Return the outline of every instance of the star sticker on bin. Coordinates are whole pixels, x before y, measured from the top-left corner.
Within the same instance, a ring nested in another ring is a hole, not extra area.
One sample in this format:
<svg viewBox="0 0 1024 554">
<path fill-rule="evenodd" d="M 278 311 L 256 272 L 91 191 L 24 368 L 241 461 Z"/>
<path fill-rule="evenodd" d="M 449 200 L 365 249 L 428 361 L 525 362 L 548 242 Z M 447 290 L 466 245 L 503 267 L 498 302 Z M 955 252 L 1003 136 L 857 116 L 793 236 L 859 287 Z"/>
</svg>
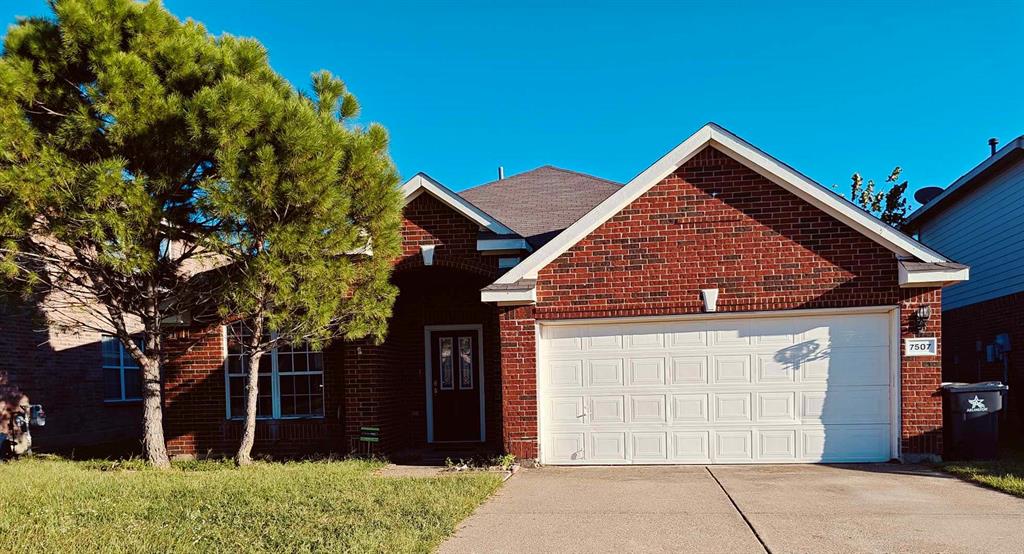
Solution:
<svg viewBox="0 0 1024 554">
<path fill-rule="evenodd" d="M 982 411 L 986 410 L 986 405 L 985 407 L 984 399 L 980 399 L 976 394 L 975 397 L 967 400 L 971 405 L 971 410 L 975 410 Z"/>
</svg>

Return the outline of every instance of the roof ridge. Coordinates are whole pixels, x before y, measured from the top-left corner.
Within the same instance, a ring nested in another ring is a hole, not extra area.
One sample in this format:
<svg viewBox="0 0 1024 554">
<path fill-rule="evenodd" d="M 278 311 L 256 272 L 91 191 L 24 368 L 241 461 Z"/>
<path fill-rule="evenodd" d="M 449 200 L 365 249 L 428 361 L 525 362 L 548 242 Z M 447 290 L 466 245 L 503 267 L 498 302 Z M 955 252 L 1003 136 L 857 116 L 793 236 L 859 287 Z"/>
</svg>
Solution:
<svg viewBox="0 0 1024 554">
<path fill-rule="evenodd" d="M 551 164 L 547 164 L 536 169 L 547 167 L 561 172 L 568 173 L 601 181 L 621 187 L 623 184 L 612 180 L 574 170 L 558 167 Z"/>
<path fill-rule="evenodd" d="M 546 164 L 509 176 L 502 179 L 497 179 L 467 188 L 457 192 L 460 195 L 466 192 L 478 190 L 495 185 L 502 184 L 502 182 L 534 172 L 543 169 L 549 169 L 564 173 L 575 175 L 613 185 L 620 188 L 623 184 L 611 180 L 573 170 L 566 169 L 555 166 L 551 164 Z"/>
</svg>

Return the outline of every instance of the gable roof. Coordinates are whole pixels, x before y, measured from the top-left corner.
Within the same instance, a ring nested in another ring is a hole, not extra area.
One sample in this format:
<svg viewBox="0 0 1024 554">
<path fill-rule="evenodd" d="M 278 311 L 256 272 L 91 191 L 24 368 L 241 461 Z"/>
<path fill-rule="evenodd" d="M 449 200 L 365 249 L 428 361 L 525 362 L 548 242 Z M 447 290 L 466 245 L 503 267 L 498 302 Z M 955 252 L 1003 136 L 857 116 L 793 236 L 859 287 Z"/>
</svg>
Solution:
<svg viewBox="0 0 1024 554">
<path fill-rule="evenodd" d="M 428 193 L 457 212 L 489 231 L 497 235 L 516 235 L 516 233 L 497 219 L 422 172 L 419 172 L 400 187 L 407 205 L 422 193 Z"/>
<path fill-rule="evenodd" d="M 936 208 L 941 205 L 947 205 L 961 191 L 966 190 L 981 178 L 996 169 L 1019 158 L 1024 150 L 1024 136 L 1021 136 L 1004 146 L 951 184 L 940 194 L 916 210 L 907 218 L 905 226 L 912 229 L 917 227 L 923 222 L 924 216 L 930 212 L 937 213 Z"/>
<path fill-rule="evenodd" d="M 603 201 L 622 187 L 619 183 L 573 171 L 546 165 L 532 170 L 462 191 L 458 195 L 505 223 L 514 231 L 525 238 L 536 248 L 542 245 L 585 215 Z"/>
<path fill-rule="evenodd" d="M 904 258 L 915 258 L 925 263 L 950 262 L 940 254 L 887 225 L 860 208 L 714 123 L 708 123 L 621 188 L 497 280 L 494 285 L 515 283 L 521 279 L 535 279 L 540 270 L 684 164 L 706 147 L 712 146 L 769 180 L 832 216 Z"/>
</svg>

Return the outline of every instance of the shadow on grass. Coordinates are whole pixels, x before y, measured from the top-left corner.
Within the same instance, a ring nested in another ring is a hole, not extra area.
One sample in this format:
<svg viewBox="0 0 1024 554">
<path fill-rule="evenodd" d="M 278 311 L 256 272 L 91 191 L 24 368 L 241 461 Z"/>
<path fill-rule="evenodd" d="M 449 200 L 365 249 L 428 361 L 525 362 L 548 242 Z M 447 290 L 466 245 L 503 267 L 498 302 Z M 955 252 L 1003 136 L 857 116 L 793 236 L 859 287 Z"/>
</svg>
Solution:
<svg viewBox="0 0 1024 554">
<path fill-rule="evenodd" d="M 975 461 L 952 461 L 937 465 L 940 469 L 965 480 L 985 486 L 1005 493 L 1024 498 L 1024 444 L 1018 443 L 1001 448 L 997 460 Z"/>
</svg>

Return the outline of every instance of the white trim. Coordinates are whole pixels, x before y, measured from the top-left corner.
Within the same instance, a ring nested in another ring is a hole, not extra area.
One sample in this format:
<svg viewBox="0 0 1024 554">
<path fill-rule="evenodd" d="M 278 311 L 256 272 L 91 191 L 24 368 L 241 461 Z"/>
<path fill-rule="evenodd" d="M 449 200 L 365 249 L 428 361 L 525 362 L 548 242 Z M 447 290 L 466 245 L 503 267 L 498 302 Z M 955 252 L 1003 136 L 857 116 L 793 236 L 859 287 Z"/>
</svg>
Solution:
<svg viewBox="0 0 1024 554">
<path fill-rule="evenodd" d="M 900 344 L 901 340 L 901 333 L 900 320 L 901 308 L 897 305 L 890 315 L 890 403 L 891 449 L 891 458 L 902 461 L 901 443 L 902 429 L 902 388 L 901 383 L 902 379 L 901 364 L 902 360 Z"/>
<path fill-rule="evenodd" d="M 925 262 L 942 262 L 949 261 L 940 254 L 897 231 L 856 206 L 766 154 L 714 123 L 709 123 L 637 176 L 514 268 L 496 280 L 496 284 L 513 283 L 523 278 L 535 278 L 540 270 L 692 158 L 706 147 L 713 146 L 754 171 L 901 256 L 917 258 Z"/>
<path fill-rule="evenodd" d="M 901 262 L 898 269 L 900 287 L 906 288 L 919 287 L 941 287 L 969 280 L 969 268 L 955 269 L 939 269 L 923 271 L 908 271 Z"/>
<path fill-rule="evenodd" d="M 521 238 L 513 239 L 478 239 L 476 247 L 478 251 L 495 251 L 518 250 L 524 250 L 528 251 L 532 250 L 526 240 Z"/>
<path fill-rule="evenodd" d="M 414 176 L 401 186 L 406 205 L 425 191 L 440 201 L 482 227 L 499 235 L 517 234 L 454 192 L 422 172 Z"/>
<path fill-rule="evenodd" d="M 537 411 L 537 432 L 535 437 L 536 445 L 536 460 L 539 462 L 543 460 L 542 444 L 543 430 L 543 421 L 542 412 L 545 401 L 543 394 L 542 378 L 541 374 L 542 348 L 542 336 L 541 321 L 535 320 L 534 330 L 535 334 L 534 338 L 535 350 L 535 391 Z"/>
<path fill-rule="evenodd" d="M 537 302 L 536 287 L 526 290 L 515 290 L 511 291 L 505 290 L 485 290 L 481 291 L 481 302 L 496 302 L 500 305 L 513 305 L 532 304 Z"/>
<path fill-rule="evenodd" d="M 939 204 L 956 191 L 969 183 L 1012 152 L 1018 149 L 1024 149 L 1024 135 L 1007 144 L 948 186 L 937 196 L 913 212 L 906 220 L 906 225 L 910 225 L 923 215 Z"/>
<path fill-rule="evenodd" d="M 457 325 L 430 325 L 424 326 L 424 355 L 425 367 L 424 378 L 426 402 L 427 443 L 434 444 L 453 442 L 461 443 L 478 441 L 434 441 L 433 412 L 433 399 L 431 382 L 432 376 L 432 344 L 431 333 L 435 331 L 441 332 L 446 331 L 476 331 L 478 344 L 478 380 L 480 411 L 480 438 L 478 442 L 486 442 L 486 423 L 484 353 L 484 345 L 482 333 L 482 324 L 469 324 Z M 453 375 L 453 386 L 455 380 Z"/>
<path fill-rule="evenodd" d="M 538 320 L 543 326 L 583 325 L 600 325 L 620 323 L 632 323 L 636 322 L 651 323 L 674 321 L 738 319 L 832 315 L 873 314 L 889 313 L 898 310 L 898 306 L 888 305 L 835 308 L 823 308 L 759 311 L 743 311 L 683 314 L 656 316 L 635 316 L 600 318 L 589 318 L 546 320 Z"/>
</svg>

